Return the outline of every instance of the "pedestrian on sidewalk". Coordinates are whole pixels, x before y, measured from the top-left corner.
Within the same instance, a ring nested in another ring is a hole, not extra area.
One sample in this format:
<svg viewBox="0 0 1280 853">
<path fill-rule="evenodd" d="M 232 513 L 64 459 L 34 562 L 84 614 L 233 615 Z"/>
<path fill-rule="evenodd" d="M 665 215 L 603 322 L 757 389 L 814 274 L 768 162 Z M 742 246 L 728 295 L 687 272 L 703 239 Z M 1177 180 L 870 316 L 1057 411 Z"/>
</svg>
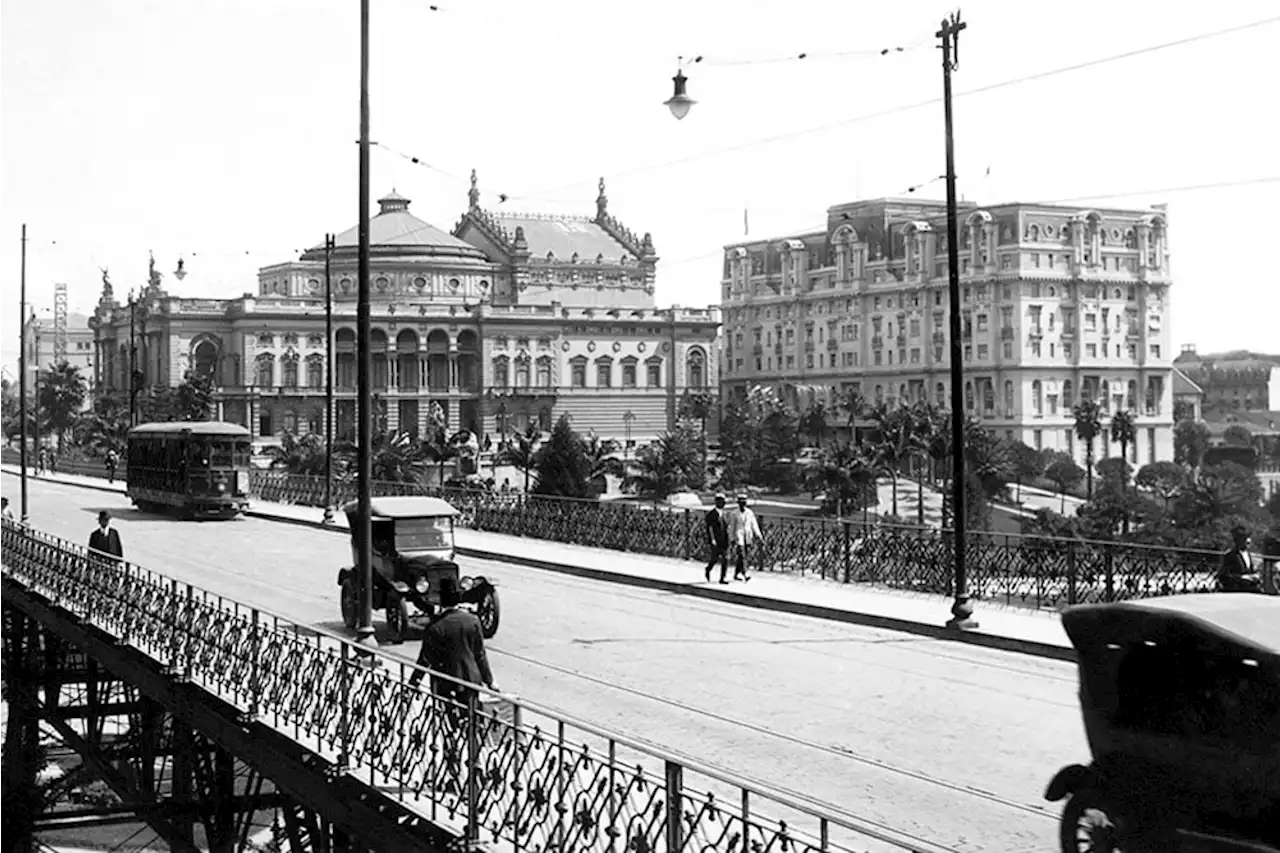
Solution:
<svg viewBox="0 0 1280 853">
<path fill-rule="evenodd" d="M 108 511 L 103 510 L 98 513 L 98 526 L 91 534 L 88 545 L 90 551 L 98 555 L 105 555 L 114 558 L 118 561 L 123 559 L 123 552 L 121 539 L 119 533 L 111 524 L 111 517 Z"/>
<path fill-rule="evenodd" d="M 118 464 L 118 458 L 114 450 L 109 450 L 105 459 L 105 466 L 108 477 L 109 484 L 113 484 Z"/>
<path fill-rule="evenodd" d="M 737 498 L 738 508 L 730 517 L 730 538 L 736 549 L 735 580 L 749 581 L 750 577 L 747 570 L 750 556 L 758 545 L 762 544 L 762 535 L 756 515 L 748 506 L 747 494 L 739 494 Z"/>
<path fill-rule="evenodd" d="M 8 497 L 0 497 L 0 514 L 4 519 L 12 521 L 15 520 L 12 510 L 10 509 Z"/>
<path fill-rule="evenodd" d="M 728 585 L 728 556 L 730 544 L 728 515 L 726 508 L 726 497 L 723 493 L 715 495 L 715 507 L 706 514 L 705 523 L 710 555 L 705 570 L 706 581 L 710 583 L 712 569 L 718 561 L 720 565 L 719 583 Z"/>
<path fill-rule="evenodd" d="M 1232 530 L 1233 545 L 1223 556 L 1221 568 L 1218 577 L 1218 589 L 1223 592 L 1261 592 L 1261 583 L 1249 552 L 1250 536 L 1246 527 L 1238 525 Z"/>
</svg>

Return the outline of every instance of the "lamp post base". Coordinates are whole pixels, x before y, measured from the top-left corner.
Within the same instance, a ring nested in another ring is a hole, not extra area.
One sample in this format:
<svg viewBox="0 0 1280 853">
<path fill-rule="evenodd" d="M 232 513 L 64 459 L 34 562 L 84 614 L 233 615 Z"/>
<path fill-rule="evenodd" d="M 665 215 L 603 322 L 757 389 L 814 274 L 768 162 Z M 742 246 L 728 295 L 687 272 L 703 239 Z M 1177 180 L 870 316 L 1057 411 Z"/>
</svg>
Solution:
<svg viewBox="0 0 1280 853">
<path fill-rule="evenodd" d="M 979 628 L 979 623 L 973 617 L 973 609 L 969 596 L 961 596 L 956 598 L 951 609 L 952 618 L 946 622 L 946 628 L 953 630 L 971 630 Z"/>
<path fill-rule="evenodd" d="M 322 524 L 327 525 L 333 525 L 335 517 L 332 506 L 326 506 L 323 513 Z"/>
</svg>

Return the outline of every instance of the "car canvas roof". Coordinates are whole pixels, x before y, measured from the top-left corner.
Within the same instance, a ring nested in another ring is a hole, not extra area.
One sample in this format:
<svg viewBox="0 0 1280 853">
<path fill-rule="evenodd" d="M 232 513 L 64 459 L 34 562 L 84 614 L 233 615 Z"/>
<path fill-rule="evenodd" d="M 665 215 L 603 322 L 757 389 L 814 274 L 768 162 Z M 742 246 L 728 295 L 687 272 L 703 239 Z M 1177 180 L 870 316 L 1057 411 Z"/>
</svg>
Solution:
<svg viewBox="0 0 1280 853">
<path fill-rule="evenodd" d="M 457 516 L 459 511 L 447 501 L 439 498 L 420 496 L 390 496 L 373 498 L 371 502 L 372 518 L 387 518 L 391 519 L 424 517 Z M 359 501 L 350 501 L 342 507 L 344 513 L 354 516 L 359 510 Z"/>
<path fill-rule="evenodd" d="M 250 438 L 250 432 L 243 426 L 231 423 L 206 421 L 201 422 L 192 421 L 160 422 L 141 424 L 128 431 L 130 436 L 143 433 L 176 434 L 187 432 L 194 435 L 237 437 Z"/>
<path fill-rule="evenodd" d="M 1084 605 L 1068 609 L 1063 615 L 1064 627 L 1076 646 L 1115 641 L 1127 638 L 1136 639 L 1159 623 L 1189 628 L 1221 640 L 1248 648 L 1261 655 L 1280 659 L 1280 597 L 1241 593 L 1204 593 L 1160 597 L 1110 604 Z"/>
</svg>

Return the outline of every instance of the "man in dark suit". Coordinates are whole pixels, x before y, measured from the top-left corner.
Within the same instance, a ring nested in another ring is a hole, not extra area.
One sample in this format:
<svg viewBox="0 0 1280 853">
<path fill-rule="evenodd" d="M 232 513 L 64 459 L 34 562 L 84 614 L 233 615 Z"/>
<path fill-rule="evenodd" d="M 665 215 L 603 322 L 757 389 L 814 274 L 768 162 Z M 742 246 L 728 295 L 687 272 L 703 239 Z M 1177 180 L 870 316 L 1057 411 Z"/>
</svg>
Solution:
<svg viewBox="0 0 1280 853">
<path fill-rule="evenodd" d="M 480 684 L 495 690 L 484 646 L 482 626 L 476 615 L 459 607 L 461 598 L 456 579 L 443 578 L 439 590 L 441 610 L 431 620 L 425 630 L 417 664 L 435 672 L 474 684 Z M 475 696 L 476 690 L 446 679 L 432 678 L 432 691 L 465 707 Z M 421 681 L 423 674 L 420 670 L 414 672 L 409 682 L 415 685 Z"/>
<path fill-rule="evenodd" d="M 729 540 L 728 520 L 725 509 L 726 498 L 722 493 L 715 496 L 715 507 L 706 514 L 705 523 L 710 555 L 705 571 L 706 582 L 710 582 L 712 569 L 716 563 L 720 562 L 720 584 L 727 584 Z"/>
<path fill-rule="evenodd" d="M 111 526 L 111 515 L 105 510 L 98 513 L 98 520 L 99 526 L 92 533 L 89 539 L 88 547 L 92 551 L 115 558 L 119 560 L 123 558 L 123 552 L 121 540 L 118 531 Z"/>
<path fill-rule="evenodd" d="M 1224 555 L 1218 579 L 1219 589 L 1224 592 L 1261 592 L 1259 580 L 1248 550 L 1250 539 L 1247 529 L 1242 526 L 1237 526 L 1232 530 L 1233 546 Z"/>
</svg>

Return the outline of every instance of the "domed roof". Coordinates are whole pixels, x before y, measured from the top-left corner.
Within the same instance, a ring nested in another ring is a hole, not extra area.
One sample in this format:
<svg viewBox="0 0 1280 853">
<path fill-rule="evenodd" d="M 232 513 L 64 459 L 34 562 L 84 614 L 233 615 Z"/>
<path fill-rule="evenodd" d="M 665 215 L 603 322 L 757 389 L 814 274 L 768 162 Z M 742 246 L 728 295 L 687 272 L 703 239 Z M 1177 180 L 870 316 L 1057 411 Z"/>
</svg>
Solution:
<svg viewBox="0 0 1280 853">
<path fill-rule="evenodd" d="M 369 239 L 371 251 L 382 257 L 390 255 L 424 255 L 486 259 L 482 250 L 412 215 L 408 210 L 410 200 L 393 191 L 377 201 L 381 209 L 369 222 Z M 340 251 L 358 249 L 359 229 L 358 224 L 335 236 L 335 250 Z M 304 258 L 323 255 L 325 244 L 321 243 L 306 252 Z"/>
</svg>

